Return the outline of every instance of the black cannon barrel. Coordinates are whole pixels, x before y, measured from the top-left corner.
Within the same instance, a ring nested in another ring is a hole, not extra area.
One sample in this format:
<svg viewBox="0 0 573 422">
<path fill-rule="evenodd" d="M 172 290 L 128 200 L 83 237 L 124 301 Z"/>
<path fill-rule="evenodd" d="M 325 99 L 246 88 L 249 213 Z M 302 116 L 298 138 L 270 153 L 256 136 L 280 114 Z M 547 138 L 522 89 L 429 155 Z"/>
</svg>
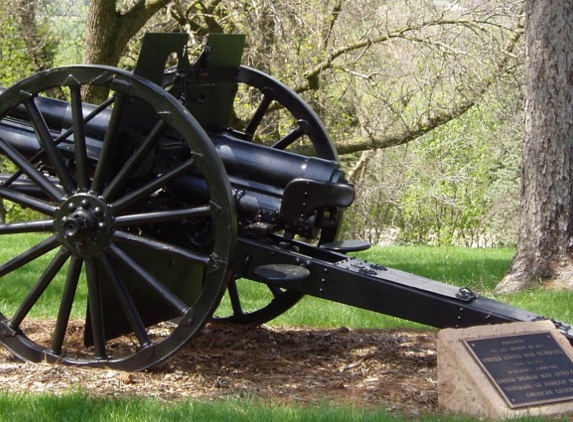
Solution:
<svg viewBox="0 0 573 422">
<path fill-rule="evenodd" d="M 219 133 L 210 136 L 212 141 L 227 170 L 229 175 L 278 187 L 284 187 L 294 179 L 299 178 L 335 183 L 345 183 L 344 174 L 336 162 L 313 157 L 309 157 L 282 150 L 255 144 L 235 138 L 230 133 Z"/>
<path fill-rule="evenodd" d="M 345 183 L 344 175 L 336 162 L 292 153 L 282 150 L 268 147 L 241 140 L 225 132 L 209 135 L 223 162 L 229 175 L 248 180 L 256 181 L 266 185 L 284 188 L 292 179 L 301 178 L 334 183 Z M 62 100 L 38 96 L 36 102 L 48 126 L 56 133 L 66 130 L 72 126 L 72 117 L 70 104 Z M 21 124 L 14 123 L 8 127 L 4 124 L 0 126 L 0 131 L 9 131 L 14 135 L 7 135 L 6 139 L 12 141 L 17 136 L 21 139 L 20 143 L 30 149 L 37 149 L 37 142 L 33 131 L 28 121 L 29 117 L 24 107 L 20 106 L 10 112 L 11 117 L 21 120 Z M 102 140 L 108 128 L 110 113 L 109 108 L 100 112 L 85 125 L 85 132 L 87 137 L 97 140 Z M 96 110 L 96 106 L 89 104 L 83 104 L 83 116 L 88 116 Z"/>
</svg>

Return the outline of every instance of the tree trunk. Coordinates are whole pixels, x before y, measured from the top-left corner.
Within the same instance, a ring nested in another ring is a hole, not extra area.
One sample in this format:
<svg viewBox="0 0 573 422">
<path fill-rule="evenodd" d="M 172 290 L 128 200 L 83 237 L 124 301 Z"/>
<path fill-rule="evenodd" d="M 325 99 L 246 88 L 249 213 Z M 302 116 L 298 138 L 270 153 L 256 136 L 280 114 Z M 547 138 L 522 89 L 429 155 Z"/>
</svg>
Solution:
<svg viewBox="0 0 573 422">
<path fill-rule="evenodd" d="M 89 64 L 101 64 L 105 65 L 116 66 L 125 46 L 122 40 L 117 40 L 117 33 L 119 25 L 120 14 L 116 10 L 116 4 L 115 0 L 96 0 L 91 2 L 87 22 L 87 32 L 86 47 L 84 61 Z"/>
<path fill-rule="evenodd" d="M 117 66 L 122 55 L 130 40 L 147 22 L 157 12 L 172 0 L 155 0 L 151 1 L 137 0 L 130 9 L 120 10 L 115 0 L 91 0 L 87 23 L 86 48 L 84 62 L 88 64 L 99 64 L 113 66 Z M 95 89 L 84 93 L 84 98 L 88 101 L 96 101 L 105 98 L 105 92 L 99 92 Z"/>
<path fill-rule="evenodd" d="M 507 292 L 532 287 L 541 283 L 554 282 L 573 286 L 572 250 L 573 246 L 573 172 L 572 168 L 573 144 L 573 0 L 527 0 L 526 5 L 525 115 L 525 133 L 523 147 L 523 159 L 520 226 L 517 253 L 505 279 L 497 286 L 497 292 Z"/>
</svg>

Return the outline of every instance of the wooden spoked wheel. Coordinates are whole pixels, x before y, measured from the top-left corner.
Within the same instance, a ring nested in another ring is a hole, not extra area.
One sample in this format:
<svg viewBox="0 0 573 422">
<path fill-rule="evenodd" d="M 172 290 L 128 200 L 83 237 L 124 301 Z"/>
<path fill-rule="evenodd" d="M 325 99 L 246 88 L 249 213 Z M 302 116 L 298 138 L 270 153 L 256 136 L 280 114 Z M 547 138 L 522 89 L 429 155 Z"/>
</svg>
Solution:
<svg viewBox="0 0 573 422">
<path fill-rule="evenodd" d="M 234 107 L 238 122 L 231 126 L 232 135 L 240 139 L 308 156 L 312 156 L 328 160 L 338 161 L 337 151 L 321 120 L 314 110 L 294 91 L 266 73 L 241 65 L 237 77 L 239 84 Z M 262 324 L 274 319 L 294 306 L 303 297 L 302 293 L 241 279 L 237 275 L 231 280 L 223 306 L 215 312 L 216 319 L 227 322 L 246 324 Z M 319 243 L 327 243 L 335 240 L 341 223 L 341 210 L 332 210 L 328 218 L 330 222 L 329 226 L 321 229 Z"/>
<path fill-rule="evenodd" d="M 205 132 L 188 111 L 165 90 L 128 72 L 101 66 L 75 66 L 42 72 L 20 82 L 0 95 L 0 209 L 8 211 L 6 223 L 0 224 L 0 242 L 3 260 L 0 264 L 0 296 L 12 298 L 0 302 L 0 342 L 23 360 L 105 367 L 130 371 L 144 369 L 165 359 L 190 339 L 211 317 L 224 292 L 231 274 L 227 266 L 236 238 L 234 207 L 225 169 Z M 173 197 L 168 185 L 186 173 L 201 181 L 199 190 L 190 190 L 188 197 Z M 89 85 L 110 91 L 107 99 L 96 105 L 87 105 L 81 100 Z"/>
</svg>

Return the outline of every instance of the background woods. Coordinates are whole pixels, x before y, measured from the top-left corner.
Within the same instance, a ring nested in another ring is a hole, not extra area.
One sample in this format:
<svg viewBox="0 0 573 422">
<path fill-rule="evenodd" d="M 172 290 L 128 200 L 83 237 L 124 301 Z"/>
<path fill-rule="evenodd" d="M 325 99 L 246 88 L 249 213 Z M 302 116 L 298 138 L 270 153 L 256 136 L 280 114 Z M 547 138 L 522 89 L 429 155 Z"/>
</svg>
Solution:
<svg viewBox="0 0 573 422">
<path fill-rule="evenodd" d="M 301 94 L 319 112 L 336 144 L 347 173 L 357 188 L 357 200 L 346 216 L 345 236 L 378 243 L 389 241 L 429 244 L 479 246 L 516 245 L 519 224 L 524 72 L 525 0 L 380 1 L 362 0 L 296 1 L 284 2 L 272 0 L 139 1 L 92 0 L 82 5 L 44 0 L 19 0 L 16 8 L 1 7 L 0 20 L 5 30 L 0 43 L 0 55 L 5 71 L 0 80 L 6 86 L 38 69 L 75 62 L 99 63 L 129 68 L 134 65 L 142 33 L 153 31 L 187 31 L 191 36 L 190 55 L 197 55 L 208 32 L 239 32 L 248 35 L 244 63 L 269 73 Z M 10 218 L 5 203 L 0 218 Z M 559 13 L 569 13 L 565 4 Z"/>
</svg>

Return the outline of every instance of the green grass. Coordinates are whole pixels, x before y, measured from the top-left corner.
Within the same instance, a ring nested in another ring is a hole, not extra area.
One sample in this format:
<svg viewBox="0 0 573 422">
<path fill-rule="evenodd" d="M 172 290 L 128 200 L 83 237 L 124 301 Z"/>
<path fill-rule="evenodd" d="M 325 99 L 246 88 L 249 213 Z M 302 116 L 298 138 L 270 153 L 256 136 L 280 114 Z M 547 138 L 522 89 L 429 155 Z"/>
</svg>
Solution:
<svg viewBox="0 0 573 422">
<path fill-rule="evenodd" d="M 87 394 L 74 392 L 62 396 L 0 393 L 0 421 L 39 422 L 129 422 L 133 421 L 144 422 L 180 421 L 191 422 L 195 421 L 238 422 L 391 422 L 410 420 L 395 414 L 371 408 L 342 408 L 325 404 L 306 406 L 271 403 L 248 399 L 237 400 L 227 399 L 211 402 L 191 401 L 163 402 L 156 399 L 138 397 L 128 398 L 107 398 L 95 397 Z M 455 422 L 484 420 L 457 415 L 432 414 L 428 413 L 410 419 L 431 422 L 445 421 Z M 546 421 L 546 418 L 538 417 L 513 419 L 516 421 Z"/>
<path fill-rule="evenodd" d="M 317 417 L 312 419 L 300 407 L 270 406 L 248 402 L 220 401 L 215 404 L 186 401 L 170 404 L 153 399 L 134 398 L 130 399 L 103 399 L 77 393 L 73 393 L 62 397 L 48 395 L 42 396 L 23 395 L 15 396 L 6 394 L 0 397 L 1 421 L 52 421 L 56 422 L 73 421 L 100 421 L 104 422 L 157 421 L 261 421 L 281 420 L 300 421 L 306 420 L 323 421 L 372 421 L 385 419 L 376 419 L 382 412 L 371 412 L 359 411 L 355 413 L 348 410 L 336 412 L 327 408 L 318 408 L 310 413 Z"/>
<path fill-rule="evenodd" d="M 41 275 L 55 254 L 54 250 L 2 278 L 0 285 L 0 311 L 6 315 L 13 314 Z M 57 314 L 65 278 L 65 271 L 60 271 L 43 295 L 38 301 L 30 313 L 30 317 L 41 318 L 54 318 Z M 26 235 L 4 235 L 0 237 L 0 263 L 4 263 L 18 254 L 47 238 L 48 235 L 34 234 Z M 72 316 L 77 317 L 85 316 L 85 312 L 87 301 L 87 290 L 85 280 L 83 277 L 79 284 Z"/>
<path fill-rule="evenodd" d="M 514 248 L 482 249 L 476 249 L 457 247 L 396 246 L 390 247 L 374 247 L 364 252 L 356 254 L 360 258 L 440 281 L 462 286 L 467 285 L 478 291 L 491 291 L 503 277 L 510 263 L 515 252 Z"/>
</svg>

